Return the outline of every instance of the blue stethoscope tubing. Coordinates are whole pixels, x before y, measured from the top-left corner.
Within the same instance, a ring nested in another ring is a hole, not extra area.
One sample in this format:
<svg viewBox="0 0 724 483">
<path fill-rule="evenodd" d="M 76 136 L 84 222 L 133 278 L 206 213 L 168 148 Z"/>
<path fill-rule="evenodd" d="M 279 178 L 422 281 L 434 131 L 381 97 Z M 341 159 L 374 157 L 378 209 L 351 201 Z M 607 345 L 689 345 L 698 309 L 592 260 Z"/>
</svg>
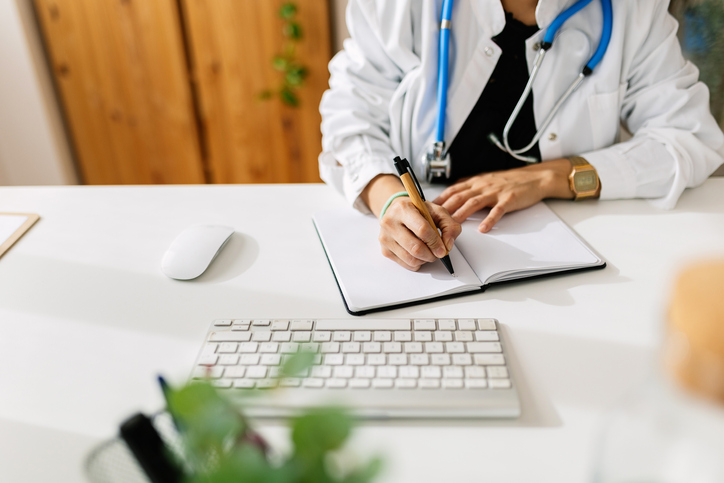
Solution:
<svg viewBox="0 0 724 483">
<path fill-rule="evenodd" d="M 611 0 L 600 0 L 603 13 L 603 28 L 598 47 L 579 75 L 556 103 L 551 111 L 544 121 L 531 142 L 525 147 L 518 149 L 511 149 L 508 139 L 510 130 L 530 93 L 546 52 L 551 49 L 557 32 L 566 21 L 589 4 L 593 0 L 580 0 L 558 15 L 547 29 L 535 60 L 534 65 L 523 93 L 504 128 L 502 144 L 495 134 L 488 135 L 491 142 L 517 159 L 530 163 L 538 162 L 537 158 L 521 155 L 533 147 L 538 141 L 562 105 L 580 85 L 585 77 L 589 76 L 602 59 L 610 43 L 613 25 L 613 12 Z M 442 9 L 440 37 L 438 79 L 438 113 L 436 129 L 436 146 L 444 146 L 444 135 L 445 113 L 447 99 L 450 23 L 452 14 L 453 0 L 444 0 Z"/>
</svg>

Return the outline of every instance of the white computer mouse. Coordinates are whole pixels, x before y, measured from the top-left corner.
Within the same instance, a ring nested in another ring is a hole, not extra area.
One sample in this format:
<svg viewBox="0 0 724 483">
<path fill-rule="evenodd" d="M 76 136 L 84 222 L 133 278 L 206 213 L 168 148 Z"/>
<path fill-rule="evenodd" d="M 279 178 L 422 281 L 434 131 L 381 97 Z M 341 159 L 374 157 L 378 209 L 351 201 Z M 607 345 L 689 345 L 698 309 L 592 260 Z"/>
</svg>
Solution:
<svg viewBox="0 0 724 483">
<path fill-rule="evenodd" d="M 199 277 L 213 261 L 234 232 L 233 228 L 227 226 L 213 225 L 197 225 L 188 228 L 179 234 L 169 247 L 163 257 L 161 265 L 162 272 L 169 277 L 178 280 L 189 280 Z"/>
</svg>

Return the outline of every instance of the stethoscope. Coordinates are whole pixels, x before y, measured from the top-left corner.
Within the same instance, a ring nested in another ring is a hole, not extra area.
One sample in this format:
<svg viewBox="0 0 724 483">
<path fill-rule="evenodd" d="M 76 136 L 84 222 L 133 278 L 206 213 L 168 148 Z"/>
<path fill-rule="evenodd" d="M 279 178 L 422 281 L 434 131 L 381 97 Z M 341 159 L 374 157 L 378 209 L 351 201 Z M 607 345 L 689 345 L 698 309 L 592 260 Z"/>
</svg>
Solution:
<svg viewBox="0 0 724 483">
<path fill-rule="evenodd" d="M 603 57 L 609 45 L 612 29 L 612 9 L 611 0 L 601 0 L 603 12 L 603 29 L 597 49 L 582 71 L 556 103 L 529 144 L 521 149 L 512 149 L 509 143 L 509 133 L 531 91 L 546 53 L 551 48 L 557 32 L 568 19 L 589 4 L 592 0 L 578 0 L 575 4 L 559 14 L 547 29 L 534 63 L 533 69 L 523 92 L 504 128 L 502 141 L 493 133 L 488 134 L 488 139 L 500 149 L 506 152 L 516 159 L 529 163 L 535 163 L 540 161 L 534 157 L 522 155 L 535 145 L 563 104 L 581 84 L 584 78 L 590 75 Z M 445 116 L 447 100 L 449 45 L 453 0 L 443 0 L 441 27 L 439 41 L 439 55 L 437 97 L 437 116 L 435 141 L 422 159 L 424 177 L 429 183 L 433 178 L 450 177 L 451 163 L 444 139 Z"/>
</svg>

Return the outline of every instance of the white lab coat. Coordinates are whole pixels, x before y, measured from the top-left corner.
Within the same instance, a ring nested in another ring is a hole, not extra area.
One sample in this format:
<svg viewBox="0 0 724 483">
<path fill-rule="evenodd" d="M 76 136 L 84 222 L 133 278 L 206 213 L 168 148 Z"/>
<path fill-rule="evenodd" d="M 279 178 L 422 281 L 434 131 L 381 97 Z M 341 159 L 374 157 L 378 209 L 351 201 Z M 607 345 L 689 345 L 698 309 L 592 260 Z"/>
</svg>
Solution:
<svg viewBox="0 0 724 483">
<path fill-rule="evenodd" d="M 566 102 L 542 136 L 539 145 L 543 161 L 580 154 L 596 168 L 602 183 L 601 199 L 654 198 L 661 207 L 672 208 L 685 188 L 700 185 L 724 160 L 724 136 L 710 113 L 708 89 L 698 81 L 698 68 L 683 59 L 676 35 L 677 23 L 667 12 L 667 0 L 613 0 L 613 30 L 610 45 L 601 63 Z M 368 211 L 358 195 L 378 173 L 395 173 L 391 160 L 398 155 L 408 158 L 419 172 L 419 160 L 433 140 L 436 112 L 439 18 L 443 0 L 349 0 L 347 22 L 351 37 L 330 63 L 330 87 L 321 100 L 323 151 L 319 159 L 321 179 L 337 188 L 359 210 Z M 505 28 L 505 14 L 499 0 L 457 0 L 453 6 L 450 69 L 445 139 L 449 146 L 481 94 L 502 52 L 492 39 Z M 565 23 L 547 54 L 533 88 L 535 121 L 540 126 L 552 107 L 596 50 L 602 29 L 601 3 L 595 0 Z M 530 71 L 540 42 L 553 19 L 576 0 L 540 0 L 535 15 L 541 30 L 527 41 L 527 60 Z M 621 124 L 634 136 L 620 143 Z"/>
</svg>

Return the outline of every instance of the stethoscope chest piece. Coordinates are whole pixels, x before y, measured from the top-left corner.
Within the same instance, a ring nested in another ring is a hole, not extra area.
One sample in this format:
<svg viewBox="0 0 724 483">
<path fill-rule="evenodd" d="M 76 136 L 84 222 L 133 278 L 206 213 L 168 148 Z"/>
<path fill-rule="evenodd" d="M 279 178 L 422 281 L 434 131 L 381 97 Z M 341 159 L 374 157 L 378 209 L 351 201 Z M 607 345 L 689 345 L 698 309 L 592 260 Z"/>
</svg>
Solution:
<svg viewBox="0 0 724 483">
<path fill-rule="evenodd" d="M 451 172 L 451 164 L 449 152 L 445 151 L 445 142 L 435 142 L 430 150 L 422 155 L 423 178 L 429 183 L 436 178 L 440 178 L 449 179 Z"/>
</svg>

